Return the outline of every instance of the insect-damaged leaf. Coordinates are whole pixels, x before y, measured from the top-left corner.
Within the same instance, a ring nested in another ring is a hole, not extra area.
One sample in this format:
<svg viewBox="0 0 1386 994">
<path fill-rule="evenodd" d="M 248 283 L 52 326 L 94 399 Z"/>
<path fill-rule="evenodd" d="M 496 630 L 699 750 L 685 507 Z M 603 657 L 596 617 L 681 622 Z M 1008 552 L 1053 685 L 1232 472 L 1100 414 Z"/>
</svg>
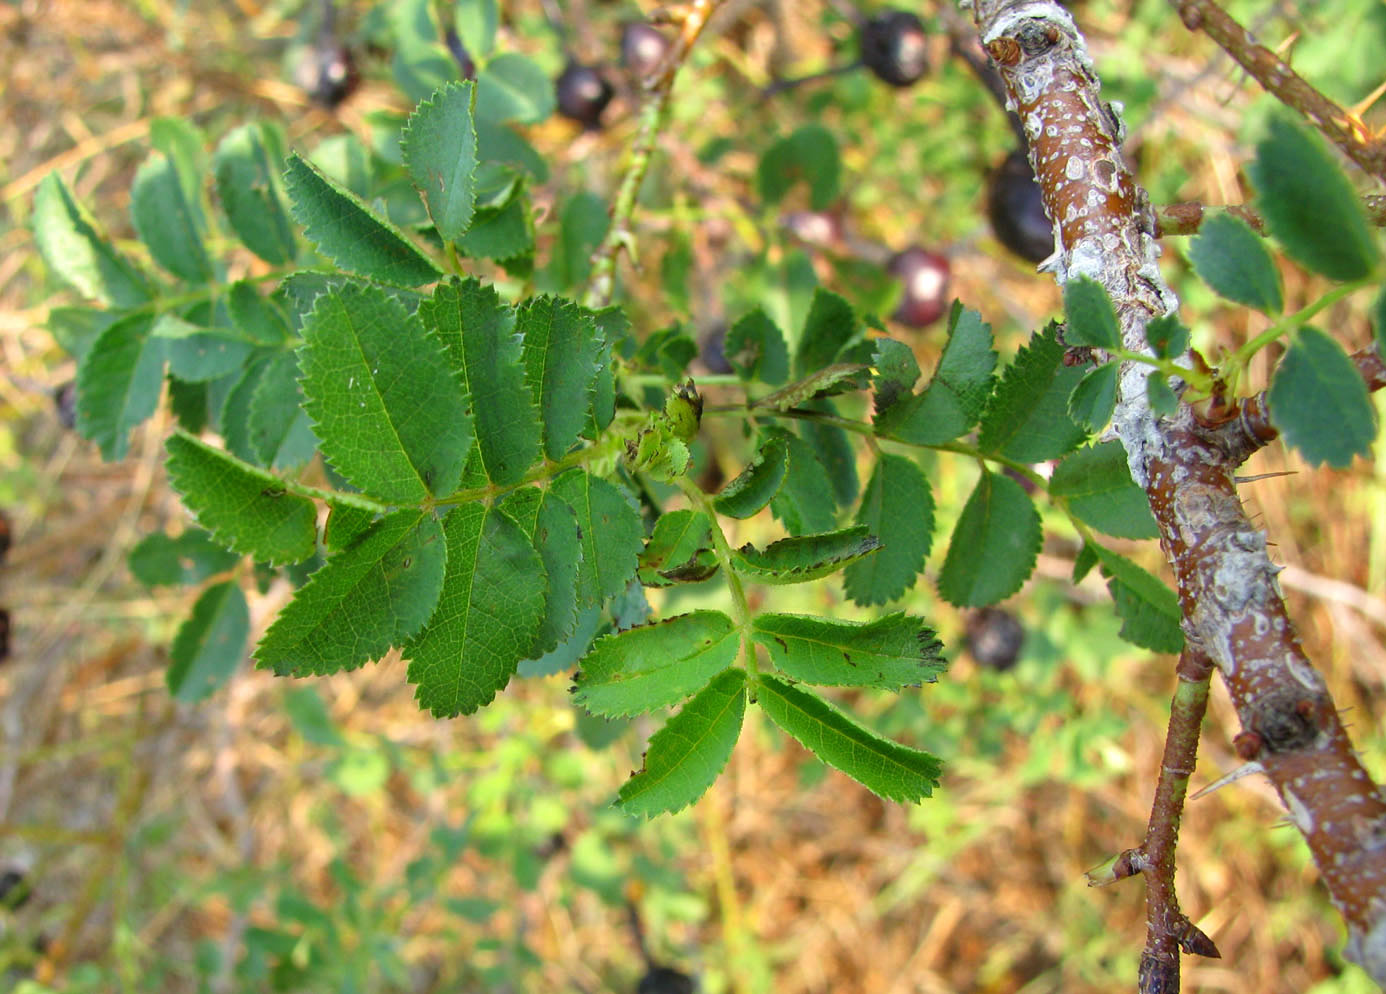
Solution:
<svg viewBox="0 0 1386 994">
<path fill-rule="evenodd" d="M 577 703 L 594 713 L 610 716 L 634 715 L 677 703 L 703 687 L 715 675 L 733 663 L 740 645 L 740 635 L 730 618 L 718 611 L 702 610 L 599 638 L 581 662 L 575 697 Z"/>
<path fill-rule="evenodd" d="M 775 666 L 792 679 L 819 685 L 873 687 L 892 690 L 934 681 L 947 665 L 939 653 L 943 646 L 933 631 L 917 619 L 898 612 L 865 624 L 798 615 L 770 614 L 757 616 L 753 622 L 753 639 L 766 647 Z"/>
</svg>

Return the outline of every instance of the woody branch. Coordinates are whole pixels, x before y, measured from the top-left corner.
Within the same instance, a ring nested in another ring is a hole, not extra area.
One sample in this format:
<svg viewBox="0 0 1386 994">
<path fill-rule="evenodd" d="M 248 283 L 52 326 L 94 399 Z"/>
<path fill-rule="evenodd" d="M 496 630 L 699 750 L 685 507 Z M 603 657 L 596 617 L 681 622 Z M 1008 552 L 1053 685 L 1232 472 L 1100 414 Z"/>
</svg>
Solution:
<svg viewBox="0 0 1386 994">
<path fill-rule="evenodd" d="M 1332 899 L 1348 925 L 1348 954 L 1381 983 L 1386 982 L 1386 800 L 1358 761 L 1326 685 L 1305 654 L 1281 598 L 1265 535 L 1251 524 L 1237 494 L 1234 470 L 1253 450 L 1241 432 L 1201 421 L 1186 403 L 1169 418 L 1156 418 L 1146 401 L 1145 371 L 1130 365 L 1122 371 L 1114 425 L 1126 448 L 1133 479 L 1146 490 L 1176 579 L 1186 639 L 1193 650 L 1207 655 L 1222 676 L 1258 762 L 1308 843 Z M 1061 283 L 1081 274 L 1101 282 L 1117 309 L 1126 349 L 1144 351 L 1146 322 L 1178 306 L 1160 274 L 1153 211 L 1123 160 L 1119 118 L 1101 98 L 1100 86 L 1082 38 L 1068 13 L 1053 0 L 974 0 L 973 16 L 1029 139 L 1031 159 L 1056 231 L 1056 253 L 1041 266 Z"/>
</svg>

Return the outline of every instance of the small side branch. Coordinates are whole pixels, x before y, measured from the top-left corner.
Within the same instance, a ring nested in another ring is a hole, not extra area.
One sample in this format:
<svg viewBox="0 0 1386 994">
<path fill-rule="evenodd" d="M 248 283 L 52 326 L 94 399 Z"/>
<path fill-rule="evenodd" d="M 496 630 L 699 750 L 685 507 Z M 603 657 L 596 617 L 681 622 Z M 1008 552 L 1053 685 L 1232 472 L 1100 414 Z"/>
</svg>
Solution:
<svg viewBox="0 0 1386 994">
<path fill-rule="evenodd" d="M 1285 104 L 1303 115 L 1367 173 L 1379 180 L 1386 181 L 1386 144 L 1372 139 L 1358 119 L 1330 100 L 1297 74 L 1273 52 L 1256 42 L 1250 33 L 1213 0 L 1169 0 L 1186 27 L 1194 31 L 1201 30 L 1222 48 L 1268 91 Z"/>
<path fill-rule="evenodd" d="M 1226 213 L 1238 217 L 1247 223 L 1260 235 L 1266 235 L 1265 222 L 1256 210 L 1244 205 L 1231 205 L 1223 207 L 1207 207 L 1195 201 L 1170 204 L 1156 208 L 1157 237 L 1197 234 L 1206 219 L 1219 213 Z M 1386 227 L 1386 195 L 1372 194 L 1364 197 L 1362 203 L 1369 223 L 1377 227 Z"/>
</svg>

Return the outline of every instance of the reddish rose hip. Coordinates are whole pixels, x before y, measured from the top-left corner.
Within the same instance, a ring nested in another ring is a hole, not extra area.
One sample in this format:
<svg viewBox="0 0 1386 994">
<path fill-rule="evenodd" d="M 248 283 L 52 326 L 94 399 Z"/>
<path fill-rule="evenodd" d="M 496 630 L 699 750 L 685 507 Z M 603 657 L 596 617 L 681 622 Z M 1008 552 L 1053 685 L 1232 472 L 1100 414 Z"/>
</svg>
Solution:
<svg viewBox="0 0 1386 994">
<path fill-rule="evenodd" d="M 939 319 L 947 309 L 950 268 L 948 260 L 943 256 L 916 246 L 899 252 L 891 260 L 887 269 L 901 280 L 903 289 L 899 304 L 893 316 L 894 320 L 909 327 L 922 328 Z"/>
<path fill-rule="evenodd" d="M 596 68 L 570 60 L 563 72 L 556 80 L 555 88 L 558 112 L 563 116 L 582 124 L 586 129 L 595 130 L 601 127 L 601 115 L 614 96 L 614 89 Z"/>
<path fill-rule="evenodd" d="M 908 87 L 917 82 L 928 70 L 927 47 L 927 35 L 923 24 L 915 14 L 901 10 L 885 10 L 863 23 L 860 34 L 861 62 L 881 80 L 895 87 Z"/>
</svg>

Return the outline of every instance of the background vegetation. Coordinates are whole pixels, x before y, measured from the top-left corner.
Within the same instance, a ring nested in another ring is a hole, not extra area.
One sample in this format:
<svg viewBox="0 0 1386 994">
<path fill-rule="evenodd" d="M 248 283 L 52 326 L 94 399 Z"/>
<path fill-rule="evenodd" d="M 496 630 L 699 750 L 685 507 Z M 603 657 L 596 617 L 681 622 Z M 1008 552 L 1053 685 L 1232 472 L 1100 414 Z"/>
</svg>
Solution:
<svg viewBox="0 0 1386 994">
<path fill-rule="evenodd" d="M 648 728 L 622 732 L 622 749 L 589 750 L 606 730 L 578 718 L 563 677 L 520 679 L 481 715 L 441 723 L 418 711 L 395 660 L 303 685 L 246 669 L 208 703 L 175 705 L 163 685 L 169 641 L 193 594 L 138 584 L 125 559 L 140 537 L 186 520 L 162 473 L 166 413 L 135 435 L 129 460 L 110 464 L 63 426 L 54 395 L 74 369 L 44 325 L 54 298 L 26 226 L 35 185 L 55 167 L 118 239 L 131 240 L 128 188 L 162 116 L 188 118 L 212 138 L 257 115 L 281 122 L 291 146 L 373 191 L 372 121 L 406 111 L 434 82 L 412 81 L 398 60 L 406 17 L 427 4 L 343 5 L 342 29 L 358 50 L 365 85 L 334 113 L 312 105 L 292 79 L 317 30 L 316 11 L 289 4 L 92 3 L 2 7 L 0 301 L 0 497 L 15 537 L 0 580 L 14 650 L 0 673 L 0 861 L 24 874 L 33 895 L 1 916 L 0 972 L 31 990 L 632 990 L 644 968 L 625 921 L 627 900 L 641 908 L 653 955 L 699 975 L 706 991 L 1104 991 L 1132 984 L 1144 899 L 1138 885 L 1089 892 L 1081 871 L 1139 839 L 1163 733 L 1173 663 L 1122 644 L 1102 583 L 1068 584 L 1076 542 L 1052 521 L 1038 576 L 1010 605 L 1028 630 L 1018 666 L 993 673 L 962 651 L 967 619 L 921 584 L 906 605 L 938 628 L 954 664 L 941 682 L 918 692 L 855 702 L 878 727 L 945 758 L 944 788 L 918 808 L 886 804 L 753 725 L 724 776 L 695 810 L 639 825 L 605 807 L 638 759 Z M 756 165 L 773 140 L 812 120 L 837 136 L 843 171 L 831 199 L 857 237 L 895 250 L 917 243 L 951 257 L 954 293 L 992 322 L 1003 359 L 1058 307 L 1058 291 L 995 243 L 982 209 L 986 176 L 1014 141 L 1001 115 L 938 33 L 930 48 L 936 71 L 914 88 L 893 91 L 861 72 L 757 102 L 754 87 L 853 57 L 852 25 L 830 4 L 730 4 L 681 79 L 666 142 L 643 199 L 640 271 L 624 270 L 621 290 L 638 330 L 682 319 L 706 332 L 768 298 L 786 327 L 798 327 L 814 280 L 885 316 L 898 291 L 878 266 L 796 242 L 782 217 L 810 205 L 802 187 L 771 208 L 757 194 Z M 1189 990 L 1345 992 L 1371 989 L 1336 953 L 1342 942 L 1297 833 L 1280 827 L 1276 800 L 1252 778 L 1190 805 L 1180 855 L 1184 907 L 1227 958 L 1186 963 Z M 1386 463 L 1261 480 L 1250 493 L 1278 550 L 1291 606 L 1374 774 L 1382 772 L 1386 610 Z M 1132 162 L 1156 202 L 1240 203 L 1247 193 L 1240 171 L 1268 102 L 1162 5 L 1087 2 L 1075 9 L 1112 96 L 1126 101 Z M 553 117 L 526 132 L 551 165 L 536 193 L 540 266 L 581 266 L 560 221 L 576 190 L 607 200 L 635 121 L 625 92 L 596 132 Z M 1295 68 L 1347 105 L 1368 95 L 1386 27 L 1382 9 L 1340 0 L 1307 15 L 1234 8 L 1267 39 L 1295 39 Z M 1243 342 L 1259 319 L 1219 303 L 1185 275 L 1184 241 L 1165 239 L 1165 270 L 1195 317 L 1195 344 L 1208 353 Z M 620 21 L 640 14 L 633 4 L 564 5 L 572 45 L 586 61 L 615 62 Z M 504 4 L 503 42 L 557 75 L 565 59 L 537 4 Z M 1215 690 L 1196 786 L 1233 768 L 1231 708 Z M 934 479 L 945 529 L 972 485 L 961 467 L 943 461 Z M 1352 348 L 1369 340 L 1365 316 L 1341 306 L 1326 323 Z M 1322 292 L 1314 277 L 1284 265 L 1289 310 Z M 1249 474 L 1302 469 L 1274 445 L 1247 467 Z M 712 462 L 734 474 L 740 450 L 708 431 Z M 938 325 L 912 340 L 926 370 L 941 346 Z M 251 603 L 259 626 L 285 597 L 275 589 Z M 811 588 L 817 611 L 834 608 L 832 585 Z M 1146 543 L 1131 552 L 1155 569 L 1159 554 Z"/>
</svg>

